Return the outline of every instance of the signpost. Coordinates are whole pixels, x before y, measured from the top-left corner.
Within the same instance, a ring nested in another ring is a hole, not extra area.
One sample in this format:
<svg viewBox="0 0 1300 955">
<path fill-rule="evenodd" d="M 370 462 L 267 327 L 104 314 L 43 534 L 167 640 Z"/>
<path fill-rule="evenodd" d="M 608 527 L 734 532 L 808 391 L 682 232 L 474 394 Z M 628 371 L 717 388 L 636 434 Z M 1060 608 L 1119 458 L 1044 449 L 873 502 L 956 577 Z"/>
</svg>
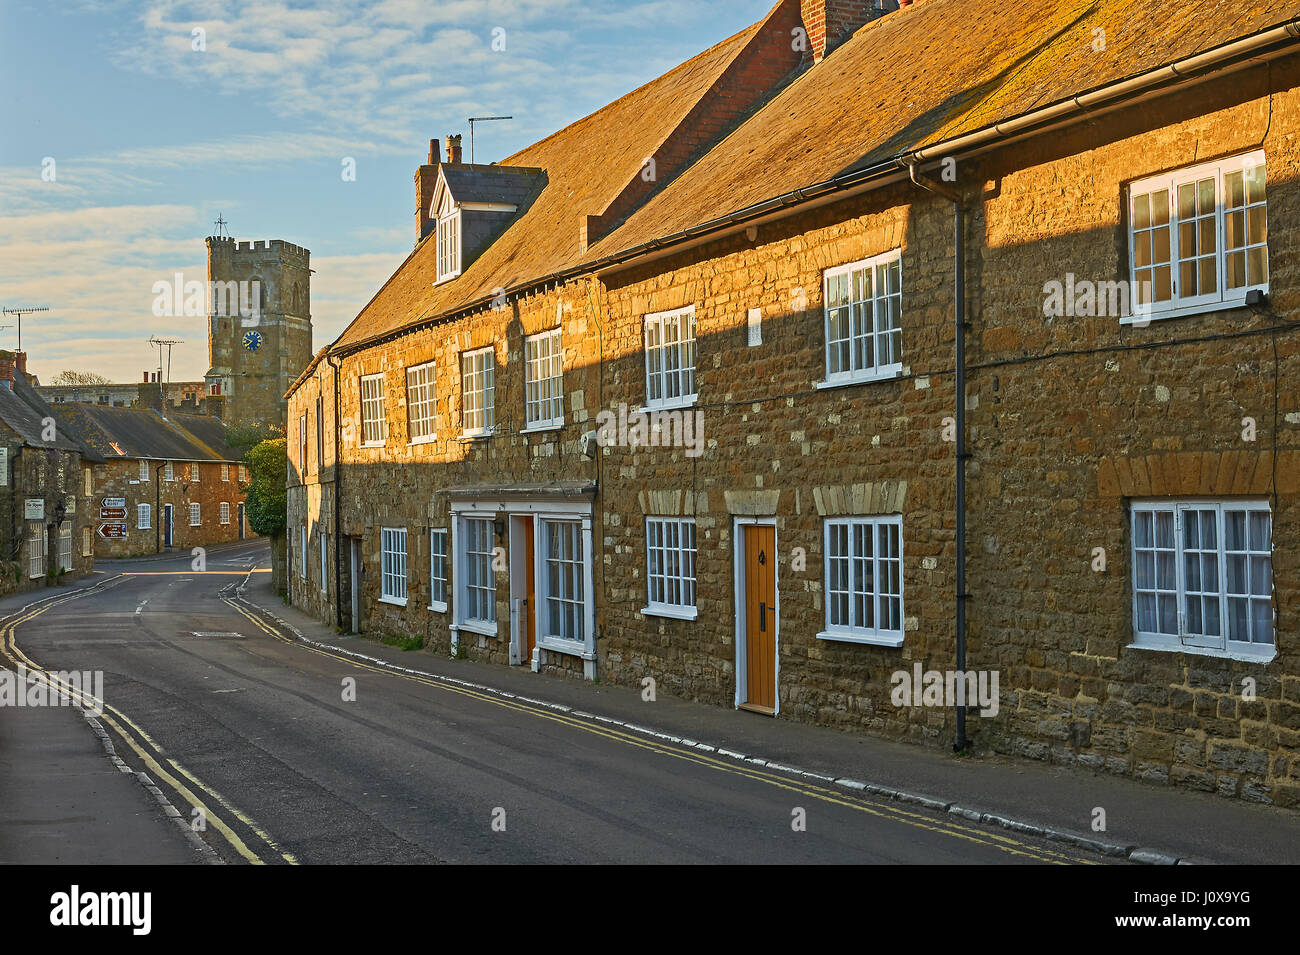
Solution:
<svg viewBox="0 0 1300 955">
<path fill-rule="evenodd" d="M 126 508 L 122 507 L 102 507 L 100 510 L 100 516 L 101 520 L 110 521 L 121 521 L 126 519 L 127 513 Z"/>
<path fill-rule="evenodd" d="M 105 539 L 112 540 L 125 539 L 127 536 L 127 525 L 124 523 L 100 523 L 98 530 L 98 534 Z"/>
</svg>

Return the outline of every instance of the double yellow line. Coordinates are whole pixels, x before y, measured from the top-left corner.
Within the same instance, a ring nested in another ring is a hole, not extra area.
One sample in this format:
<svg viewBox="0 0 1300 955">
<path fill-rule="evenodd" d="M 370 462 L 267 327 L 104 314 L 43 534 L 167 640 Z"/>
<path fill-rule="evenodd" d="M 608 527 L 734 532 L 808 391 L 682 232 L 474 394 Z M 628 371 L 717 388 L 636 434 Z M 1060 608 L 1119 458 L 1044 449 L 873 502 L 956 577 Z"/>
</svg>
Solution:
<svg viewBox="0 0 1300 955">
<path fill-rule="evenodd" d="M 1029 844 L 1011 835 L 954 822 L 937 823 L 930 816 L 885 803 L 846 798 L 842 790 L 810 783 L 797 782 L 787 776 L 708 755 L 697 750 L 660 741 L 556 711 L 474 689 L 430 675 L 413 674 L 378 666 L 286 637 L 235 600 L 223 598 L 225 602 L 270 636 L 280 641 L 362 669 L 415 682 L 553 722 L 654 753 L 679 759 L 722 772 L 760 782 L 817 800 L 925 830 L 942 834 L 1038 861 L 1053 864 L 1098 864 L 1055 850 Z"/>
<path fill-rule="evenodd" d="M 164 749 L 127 716 L 86 690 L 69 685 L 51 675 L 28 657 L 16 646 L 15 635 L 18 626 L 65 602 L 118 585 L 123 578 L 117 577 L 77 593 L 25 608 L 5 624 L 0 634 L 0 651 L 16 668 L 21 662 L 28 670 L 44 674 L 49 683 L 84 707 L 101 713 L 99 718 L 121 738 L 157 779 L 163 781 L 193 807 L 199 809 L 203 818 L 223 837 L 238 854 L 252 864 L 266 864 L 195 790 L 202 793 L 250 830 L 273 852 L 289 864 L 298 864 L 293 855 L 282 850 L 254 821 L 234 807 L 222 796 L 175 760 L 165 756 Z M 172 771 L 161 764 L 163 758 Z M 189 781 L 182 783 L 178 775 Z"/>
</svg>

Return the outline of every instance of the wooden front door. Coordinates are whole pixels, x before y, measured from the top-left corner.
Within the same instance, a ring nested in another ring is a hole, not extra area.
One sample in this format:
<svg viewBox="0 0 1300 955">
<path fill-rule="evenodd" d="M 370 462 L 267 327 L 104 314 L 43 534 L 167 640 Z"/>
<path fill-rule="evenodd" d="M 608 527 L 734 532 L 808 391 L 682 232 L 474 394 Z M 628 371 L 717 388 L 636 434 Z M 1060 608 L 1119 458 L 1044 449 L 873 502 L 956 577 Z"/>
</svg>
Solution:
<svg viewBox="0 0 1300 955">
<path fill-rule="evenodd" d="M 522 657 L 521 663 L 526 666 L 530 664 L 535 644 L 536 627 L 535 556 L 535 520 L 530 517 L 525 519 L 524 526 L 525 530 L 524 543 L 526 549 L 525 562 L 526 611 L 524 623 L 525 632 L 521 644 Z"/>
<path fill-rule="evenodd" d="M 742 707 L 770 714 L 776 714 L 776 574 L 775 527 L 751 525 L 744 527 L 744 593 L 746 698 Z"/>
</svg>

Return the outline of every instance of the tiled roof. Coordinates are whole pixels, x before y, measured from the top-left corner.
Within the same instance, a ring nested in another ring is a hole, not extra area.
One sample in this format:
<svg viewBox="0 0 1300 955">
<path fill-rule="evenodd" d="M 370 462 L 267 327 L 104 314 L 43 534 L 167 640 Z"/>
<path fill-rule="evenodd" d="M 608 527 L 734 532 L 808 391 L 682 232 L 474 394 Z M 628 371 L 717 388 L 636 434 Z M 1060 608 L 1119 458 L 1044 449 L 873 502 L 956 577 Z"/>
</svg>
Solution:
<svg viewBox="0 0 1300 955">
<path fill-rule="evenodd" d="M 47 432 L 43 420 L 52 415 L 52 409 L 36 391 L 17 374 L 11 386 L 0 384 L 0 419 L 19 436 L 28 447 L 51 448 L 72 451 L 83 451 L 83 445 L 56 425 L 53 439 L 47 440 L 44 436 Z"/>
<path fill-rule="evenodd" d="M 658 79 L 502 162 L 543 168 L 546 184 L 537 199 L 459 278 L 434 288 L 437 244 L 426 237 L 330 348 L 336 351 L 488 299 L 496 289 L 517 287 L 639 246 L 766 200 L 1070 98 L 1281 24 L 1300 15 L 1298 0 L 1067 0 L 990 4 L 959 0 L 923 0 L 867 24 L 815 66 L 803 73 L 724 139 L 585 252 L 580 247 L 578 217 L 602 212 L 701 98 L 754 41 L 788 43 L 788 0 L 783 0 L 763 22 L 719 44 Z"/>
<path fill-rule="evenodd" d="M 481 202 L 504 203 L 522 206 L 536 193 L 540 185 L 539 178 L 545 171 L 539 168 L 496 165 L 444 164 L 441 168 L 443 177 L 452 196 L 458 202 Z"/>
<path fill-rule="evenodd" d="M 1239 3 L 1234 1 L 1070 0 L 1017 3 L 973 3 L 968 0 L 926 0 L 868 23 L 819 64 L 798 78 L 734 133 L 590 250 L 586 258 L 593 261 L 850 171 L 1010 119 L 1282 23 L 1300 14 L 1297 0 Z"/>
<path fill-rule="evenodd" d="M 500 165 L 535 167 L 544 170 L 545 186 L 530 207 L 456 280 L 436 287 L 436 243 L 426 236 L 335 343 L 335 349 L 399 328 L 429 316 L 458 308 L 491 296 L 498 287 L 508 288 L 577 264 L 580 257 L 579 215 L 600 213 L 640 171 L 643 163 L 672 132 L 767 23 L 767 19 L 718 44 L 657 79 L 503 161 Z M 788 31 L 779 36 L 765 35 L 767 41 L 789 44 Z"/>
</svg>

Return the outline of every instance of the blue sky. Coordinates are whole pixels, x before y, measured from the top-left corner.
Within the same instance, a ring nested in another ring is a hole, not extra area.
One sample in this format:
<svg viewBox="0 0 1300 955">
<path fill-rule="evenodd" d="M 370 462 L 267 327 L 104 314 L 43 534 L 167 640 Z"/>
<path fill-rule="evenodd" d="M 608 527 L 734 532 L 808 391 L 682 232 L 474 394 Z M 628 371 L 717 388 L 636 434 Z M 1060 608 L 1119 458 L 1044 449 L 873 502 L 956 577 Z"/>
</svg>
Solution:
<svg viewBox="0 0 1300 955">
<path fill-rule="evenodd" d="M 413 175 L 432 138 L 463 132 L 467 160 L 469 115 L 514 115 L 513 122 L 483 124 L 476 135 L 478 162 L 496 161 L 587 114 L 761 18 L 776 0 L 406 0 L 205 2 L 0 0 L 0 289 L 0 305 L 46 304 L 52 311 L 25 319 L 22 338 L 31 369 L 45 380 L 67 367 L 132 382 L 157 361 L 150 334 L 185 339 L 173 352 L 172 378 L 198 379 L 208 366 L 204 319 L 154 317 L 152 285 L 181 271 L 186 279 L 206 279 L 204 239 L 220 211 L 237 239 L 283 238 L 312 250 L 315 348 L 333 339 L 409 252 L 415 239 Z M 341 177 L 343 158 L 356 159 L 356 181 Z M 0 329 L 0 348 L 15 347 L 15 330 Z"/>
</svg>

